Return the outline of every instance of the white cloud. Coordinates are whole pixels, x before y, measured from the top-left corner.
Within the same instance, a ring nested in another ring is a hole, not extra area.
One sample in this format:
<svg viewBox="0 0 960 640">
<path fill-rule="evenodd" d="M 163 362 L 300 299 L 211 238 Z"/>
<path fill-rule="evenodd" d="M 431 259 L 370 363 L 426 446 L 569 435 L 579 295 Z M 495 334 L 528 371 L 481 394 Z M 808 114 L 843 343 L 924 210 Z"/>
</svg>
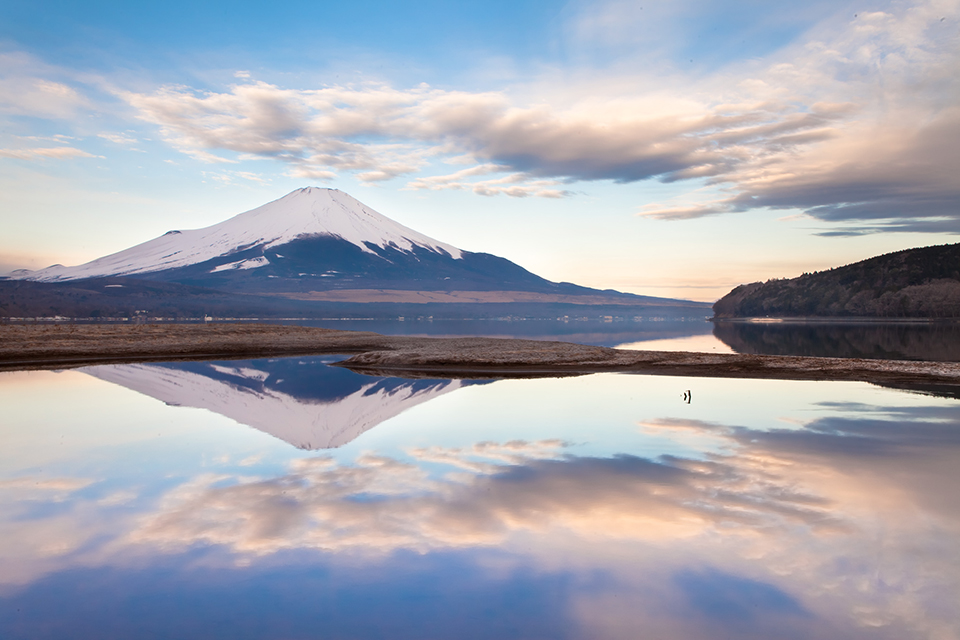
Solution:
<svg viewBox="0 0 960 640">
<path fill-rule="evenodd" d="M 0 481 L 0 490 L 10 489 L 21 490 L 26 489 L 32 492 L 47 492 L 68 494 L 90 486 L 95 481 L 88 479 L 63 477 L 57 478 L 31 477 L 27 476 Z"/>
<path fill-rule="evenodd" d="M 56 147 L 52 148 L 10 149 L 0 149 L 0 157 L 4 157 L 23 160 L 56 159 L 91 158 L 97 156 L 73 147 Z"/>
<path fill-rule="evenodd" d="M 642 206 L 638 215 L 663 220 L 684 220 L 731 212 L 735 210 L 735 206 L 731 198 L 683 205 L 679 204 L 673 205 L 651 204 Z"/>
<path fill-rule="evenodd" d="M 127 146 L 138 143 L 138 141 L 126 134 L 120 133 L 101 133 L 97 136 L 115 144 Z"/>
<path fill-rule="evenodd" d="M 561 185 L 580 180 L 637 181 L 651 179 L 715 184 L 725 195 L 681 204 L 649 203 L 640 213 L 666 219 L 690 218 L 759 208 L 798 209 L 826 221 L 868 220 L 873 227 L 920 228 L 941 217 L 960 231 L 960 187 L 953 174 L 960 163 L 960 46 L 954 36 L 958 0 L 928 0 L 909 6 L 830 20 L 765 60 L 742 63 L 696 78 L 675 72 L 660 88 L 652 88 L 655 78 L 638 74 L 577 81 L 545 103 L 535 97 L 523 101 L 505 92 L 470 92 L 435 89 L 424 85 L 405 90 L 374 84 L 293 90 L 262 82 L 241 83 L 221 92 L 199 92 L 183 86 L 169 86 L 151 93 L 121 93 L 143 119 L 159 126 L 165 139 L 183 152 L 209 163 L 242 162 L 244 158 L 273 158 L 289 165 L 288 176 L 327 180 L 349 171 L 368 184 L 421 173 L 406 184 L 408 189 L 465 190 L 481 195 L 561 197 L 570 194 Z M 628 3 L 607 3 L 583 26 L 599 33 L 615 28 Z M 466 169 L 449 174 L 424 175 L 441 162 L 466 163 Z"/>
<path fill-rule="evenodd" d="M 15 115 L 59 119 L 67 119 L 73 117 L 78 110 L 91 107 L 89 101 L 74 88 L 65 83 L 51 80 L 58 73 L 55 69 L 39 62 L 27 54 L 19 53 L 0 53 L 0 113 Z"/>
<path fill-rule="evenodd" d="M 296 166 L 288 171 L 285 175 L 295 178 L 302 178 L 312 180 L 330 181 L 336 178 L 337 174 L 331 171 L 313 168 L 301 165 L 302 166 Z"/>
<path fill-rule="evenodd" d="M 796 143 L 785 136 L 821 127 L 838 116 L 834 113 L 784 114 L 784 108 L 761 104 L 722 108 L 715 113 L 681 100 L 622 99 L 606 101 L 591 99 L 561 109 L 541 105 L 514 107 L 503 94 L 451 92 L 421 87 L 403 92 L 388 87 L 332 88 L 309 91 L 292 91 L 264 83 L 232 87 L 229 93 L 200 94 L 181 87 L 168 87 L 152 95 L 126 93 L 123 97 L 140 110 L 142 118 L 160 125 L 166 139 L 186 153 L 213 163 L 230 160 L 211 152 L 215 150 L 279 159 L 306 171 L 353 171 L 364 181 L 382 181 L 421 170 L 433 156 L 473 157 L 480 165 L 472 170 L 484 174 L 491 164 L 523 181 L 529 178 L 632 181 L 656 177 L 675 179 L 715 175 L 742 161 L 746 145 L 771 137 L 779 147 Z M 459 173 L 414 181 L 410 188 L 466 188 L 458 179 L 476 174 Z M 476 193 L 511 192 L 501 181 L 476 185 Z M 561 194 L 560 190 L 518 185 L 513 194 Z"/>
<path fill-rule="evenodd" d="M 515 197 L 537 196 L 557 199 L 571 194 L 566 190 L 551 188 L 562 183 L 556 180 L 538 180 L 529 175 L 519 174 L 509 174 L 499 178 L 475 181 L 466 179 L 506 171 L 510 168 L 493 164 L 481 164 L 450 174 L 420 178 L 410 181 L 404 188 L 410 190 L 470 190 L 475 194 L 487 196 L 504 195 Z"/>
<path fill-rule="evenodd" d="M 224 184 L 231 185 L 241 183 L 245 181 L 260 184 L 270 184 L 271 180 L 257 173 L 244 171 L 225 171 L 220 173 L 203 172 L 203 175 L 211 179 Z"/>
</svg>

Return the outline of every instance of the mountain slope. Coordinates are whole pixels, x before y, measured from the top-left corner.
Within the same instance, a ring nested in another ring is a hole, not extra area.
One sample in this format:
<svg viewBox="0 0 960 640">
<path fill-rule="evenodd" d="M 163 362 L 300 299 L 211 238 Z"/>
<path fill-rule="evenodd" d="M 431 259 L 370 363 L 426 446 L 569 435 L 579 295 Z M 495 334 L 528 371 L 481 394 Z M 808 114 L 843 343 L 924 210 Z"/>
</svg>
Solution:
<svg viewBox="0 0 960 640">
<path fill-rule="evenodd" d="M 237 292 L 274 294 L 348 289 L 443 290 L 465 290 L 476 291 L 507 290 L 584 293 L 595 291 L 573 285 L 552 283 L 503 258 L 483 253 L 460 252 L 460 259 L 416 245 L 409 250 L 375 247 L 366 251 L 333 235 L 301 238 L 273 247 L 259 246 L 185 267 L 143 274 L 139 277 Z"/>
<path fill-rule="evenodd" d="M 739 286 L 714 304 L 715 318 L 762 317 L 866 317 L 891 318 L 960 318 L 960 243 L 905 250 L 872 258 L 849 265 L 785 280 L 774 280 Z"/>
</svg>

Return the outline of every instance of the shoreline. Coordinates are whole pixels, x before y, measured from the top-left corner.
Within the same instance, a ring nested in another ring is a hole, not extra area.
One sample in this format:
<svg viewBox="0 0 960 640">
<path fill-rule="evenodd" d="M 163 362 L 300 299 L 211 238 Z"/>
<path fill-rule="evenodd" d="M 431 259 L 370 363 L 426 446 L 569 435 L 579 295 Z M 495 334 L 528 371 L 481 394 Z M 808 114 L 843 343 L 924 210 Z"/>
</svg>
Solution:
<svg viewBox="0 0 960 640">
<path fill-rule="evenodd" d="M 232 324 L 206 324 L 192 325 L 0 325 L 0 371 L 59 369 L 118 363 L 243 359 L 334 354 L 351 356 L 335 365 L 370 375 L 409 377 L 493 378 L 569 376 L 605 372 L 682 376 L 799 380 L 839 380 L 868 382 L 890 387 L 960 394 L 960 363 L 916 361 L 623 350 L 564 342 L 501 338 L 424 338 L 284 325 Z"/>
<path fill-rule="evenodd" d="M 943 318 L 926 317 L 906 318 L 871 317 L 863 316 L 856 317 L 834 316 L 818 317 L 814 316 L 730 317 L 715 317 L 707 318 L 707 322 L 716 323 L 749 324 L 754 325 L 794 325 L 798 324 L 811 325 L 905 325 L 960 324 L 960 318 L 953 317 Z"/>
</svg>

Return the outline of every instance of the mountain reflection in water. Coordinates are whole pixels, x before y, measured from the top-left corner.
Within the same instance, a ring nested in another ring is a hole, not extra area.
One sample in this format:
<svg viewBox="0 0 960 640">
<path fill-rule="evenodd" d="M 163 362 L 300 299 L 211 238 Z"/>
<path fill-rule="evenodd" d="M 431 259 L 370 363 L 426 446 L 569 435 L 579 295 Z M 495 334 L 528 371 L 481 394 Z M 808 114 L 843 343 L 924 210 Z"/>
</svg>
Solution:
<svg viewBox="0 0 960 640">
<path fill-rule="evenodd" d="M 10 408 L 0 485 L 0 563 L 0 637 L 447 638 L 890 638 L 953 638 L 960 634 L 955 605 L 960 595 L 960 492 L 960 403 L 851 383 L 756 381 L 611 375 L 545 380 L 510 380 L 464 388 L 391 418 L 354 441 L 322 454 L 305 452 L 232 424 L 205 425 L 210 413 L 186 412 L 73 372 L 0 375 L 0 399 Z M 283 387 L 302 365 L 289 361 L 204 363 L 188 377 L 182 368 L 158 367 L 173 378 L 98 366 L 124 379 L 149 380 L 152 397 L 205 398 L 242 387 L 320 407 L 375 389 L 405 389 L 404 381 L 331 377 L 328 389 Z M 203 390 L 169 397 L 175 383 L 207 385 Z M 71 453 L 55 443 L 63 437 L 87 444 Z M 70 409 L 37 402 L 46 396 L 72 400 Z M 165 431 L 180 415 L 194 421 L 175 434 Z M 87 435 L 96 420 L 118 426 Z M 685 389 L 694 390 L 692 405 L 680 400 Z M 388 405 L 387 391 L 367 394 Z"/>
<path fill-rule="evenodd" d="M 367 430 L 411 407 L 471 383 L 458 380 L 410 380 L 365 376 L 340 368 L 327 366 L 329 358 L 304 357 L 238 361 L 111 365 L 84 368 L 84 372 L 100 379 L 124 386 L 172 405 L 208 409 L 279 438 L 301 449 L 312 450 L 338 447 L 349 442 Z"/>
</svg>

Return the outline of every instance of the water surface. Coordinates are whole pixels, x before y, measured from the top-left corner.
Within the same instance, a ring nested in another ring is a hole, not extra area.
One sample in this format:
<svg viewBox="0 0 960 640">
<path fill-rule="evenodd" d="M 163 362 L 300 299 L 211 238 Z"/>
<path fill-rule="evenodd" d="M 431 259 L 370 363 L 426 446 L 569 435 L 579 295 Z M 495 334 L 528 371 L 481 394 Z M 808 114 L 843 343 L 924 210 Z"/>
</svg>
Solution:
<svg viewBox="0 0 960 640">
<path fill-rule="evenodd" d="M 0 374 L 0 400 L 4 409 L 0 455 L 0 638 L 204 637 L 209 638 L 952 638 L 960 634 L 955 608 L 960 595 L 960 405 L 954 400 L 889 390 L 861 383 L 729 380 L 606 374 L 572 378 L 483 382 L 373 378 L 327 366 L 322 358 L 101 366 L 71 371 Z"/>
<path fill-rule="evenodd" d="M 739 353 L 770 355 L 784 355 L 959 362 L 960 358 L 960 322 L 932 322 L 836 321 L 832 322 L 792 321 L 757 323 L 737 321 L 717 321 L 713 333 L 715 338 Z"/>
</svg>

